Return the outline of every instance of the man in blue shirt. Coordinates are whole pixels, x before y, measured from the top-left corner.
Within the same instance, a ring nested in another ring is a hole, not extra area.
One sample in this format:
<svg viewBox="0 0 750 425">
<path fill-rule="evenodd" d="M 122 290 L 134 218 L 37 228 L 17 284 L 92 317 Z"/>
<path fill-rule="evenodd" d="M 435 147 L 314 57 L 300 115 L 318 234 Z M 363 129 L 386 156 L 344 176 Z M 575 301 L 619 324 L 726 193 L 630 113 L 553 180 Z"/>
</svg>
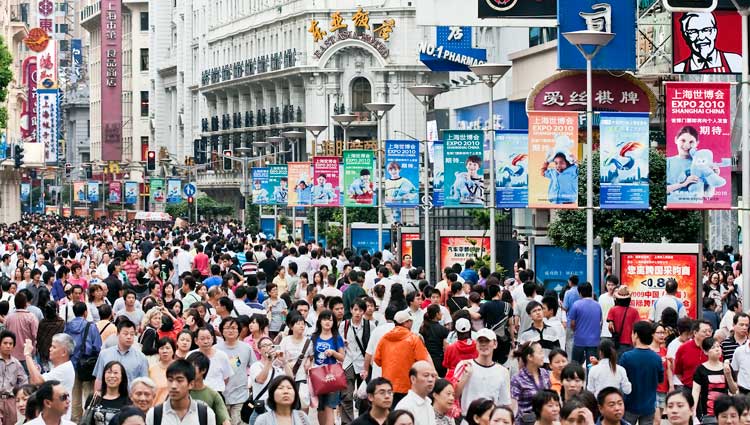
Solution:
<svg viewBox="0 0 750 425">
<path fill-rule="evenodd" d="M 136 325 L 129 320 L 121 320 L 117 326 L 117 334 L 118 342 L 116 346 L 105 349 L 101 351 L 94 369 L 94 375 L 96 378 L 94 388 L 95 391 L 100 391 L 102 384 L 102 372 L 105 366 L 111 361 L 118 361 L 123 365 L 129 381 L 141 377 L 148 376 L 148 362 L 144 354 L 138 349 L 133 348 L 136 332 Z"/>
<path fill-rule="evenodd" d="M 473 268 L 475 264 L 474 260 L 468 259 L 465 263 L 465 268 L 460 274 L 461 278 L 463 278 L 465 282 L 470 283 L 474 285 L 478 283 L 479 277 L 477 273 Z"/>
<path fill-rule="evenodd" d="M 656 387 L 664 378 L 664 370 L 660 356 L 650 348 L 653 338 L 654 329 L 648 321 L 639 321 L 633 325 L 632 339 L 634 344 L 634 349 L 623 353 L 619 360 L 619 364 L 625 369 L 632 385 L 632 390 L 625 398 L 625 420 L 632 424 L 637 423 L 647 425 L 653 424 L 656 402 Z"/>
<path fill-rule="evenodd" d="M 214 264 L 210 266 L 211 276 L 203 281 L 203 285 L 204 284 L 208 290 L 209 289 L 214 286 L 218 286 L 222 284 L 221 272 L 221 268 L 218 264 Z"/>
<path fill-rule="evenodd" d="M 574 345 L 572 355 L 573 359 L 581 364 L 585 364 L 589 356 L 597 356 L 597 347 L 600 341 L 602 318 L 602 313 L 600 305 L 592 298 L 593 292 L 592 285 L 588 282 L 584 282 L 578 286 L 578 292 L 582 298 L 574 303 L 568 314 L 570 329 L 574 331 L 574 336 L 573 341 Z"/>
<path fill-rule="evenodd" d="M 64 330 L 66 334 L 70 335 L 75 343 L 75 348 L 70 357 L 72 363 L 76 370 L 79 370 L 81 357 L 84 356 L 88 357 L 98 355 L 101 349 L 102 343 L 99 331 L 95 324 L 87 320 L 88 315 L 87 306 L 84 302 L 78 302 L 74 304 L 72 311 L 75 317 L 66 324 Z M 93 391 L 93 383 L 81 381 L 80 377 L 77 373 L 72 395 L 72 419 L 79 420 L 83 412 L 83 403 L 88 395 Z M 86 338 L 85 346 L 82 340 L 87 326 L 90 326 Z"/>
</svg>

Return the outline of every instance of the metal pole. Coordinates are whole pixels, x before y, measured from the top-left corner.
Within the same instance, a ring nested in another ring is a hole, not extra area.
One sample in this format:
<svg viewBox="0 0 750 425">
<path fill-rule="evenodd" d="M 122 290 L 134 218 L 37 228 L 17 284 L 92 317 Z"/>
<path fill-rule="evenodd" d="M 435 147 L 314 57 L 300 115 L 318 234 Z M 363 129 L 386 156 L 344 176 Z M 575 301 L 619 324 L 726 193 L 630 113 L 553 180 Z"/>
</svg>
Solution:
<svg viewBox="0 0 750 425">
<path fill-rule="evenodd" d="M 594 280 L 594 249 L 593 196 L 592 143 L 593 122 L 592 99 L 592 56 L 586 55 L 587 74 L 586 72 L 587 96 L 586 112 L 587 130 L 586 159 L 587 163 L 586 172 L 586 197 L 586 245 L 587 249 L 586 254 L 586 262 L 587 280 L 593 284 Z"/>
<path fill-rule="evenodd" d="M 247 191 L 248 187 L 247 167 L 247 162 L 243 160 L 242 165 L 243 182 L 243 186 L 241 192 L 243 199 L 243 218 L 242 216 L 243 229 L 246 229 L 247 225 L 246 219 L 247 215 L 247 198 L 249 194 Z M 197 216 L 196 221 L 197 223 Z"/>
<path fill-rule="evenodd" d="M 194 202 L 195 222 L 197 223 L 199 222 L 198 211 L 197 187 L 197 181 L 198 171 L 197 166 L 194 166 L 195 177 L 195 181 L 194 183 L 196 187 L 196 193 L 194 197 Z"/>
<path fill-rule="evenodd" d="M 342 250 L 348 246 L 348 224 L 347 209 L 345 205 L 343 208 L 343 226 L 342 239 L 343 243 L 342 246 Z M 348 150 L 347 130 L 348 124 L 342 125 L 343 133 L 343 138 L 344 150 Z"/>
<path fill-rule="evenodd" d="M 45 193 L 44 179 L 44 175 L 43 171 L 42 171 L 40 179 L 40 198 L 42 209 L 41 214 L 44 215 L 46 206 Z M 33 204 L 32 206 L 32 212 L 33 210 Z"/>
<path fill-rule="evenodd" d="M 296 208 L 297 207 L 293 206 L 291 207 L 292 211 L 292 236 L 296 241 Z M 295 156 L 296 150 L 296 141 L 292 141 L 291 145 L 292 155 L 292 161 L 296 163 L 296 154 Z M 293 188 L 288 188 L 291 189 Z"/>
<path fill-rule="evenodd" d="M 317 244 L 319 240 L 318 237 L 318 207 L 314 207 L 314 235 L 315 243 Z"/>
<path fill-rule="evenodd" d="M 378 218 L 378 251 L 383 252 L 383 199 L 382 186 L 383 182 L 382 155 L 381 121 L 382 117 L 379 112 L 375 112 L 376 118 L 377 131 L 376 131 L 378 140 L 377 143 L 377 163 L 376 172 L 378 189 L 377 194 L 378 202 L 377 206 Z"/>
<path fill-rule="evenodd" d="M 495 132 L 494 125 L 493 90 L 494 86 L 493 77 L 489 75 L 489 105 L 488 103 L 490 125 L 489 126 L 489 138 L 490 142 L 489 149 L 490 153 L 489 166 L 490 186 L 489 215 L 490 247 L 490 271 L 494 273 L 496 268 L 496 203 L 495 199 L 496 195 L 495 181 L 496 177 L 495 172 Z"/>
<path fill-rule="evenodd" d="M 29 172 L 30 187 L 29 190 L 29 213 L 33 215 L 33 178 L 31 178 L 31 172 Z"/>
<path fill-rule="evenodd" d="M 429 153 L 427 137 L 428 132 L 427 125 L 427 118 L 429 103 L 429 99 L 425 99 L 422 103 L 424 108 L 425 140 L 423 154 L 424 170 L 423 174 L 424 196 L 424 239 L 425 243 L 424 247 L 425 277 L 428 282 L 431 282 L 430 277 L 431 264 L 430 253 L 430 228 L 429 219 L 430 203 L 431 205 L 429 194 Z"/>
<path fill-rule="evenodd" d="M 748 84 L 750 84 L 749 58 L 750 54 L 748 47 L 748 16 L 750 8 L 738 9 L 742 17 L 742 85 L 741 89 L 742 103 L 742 127 L 741 131 L 742 149 L 741 153 L 742 167 L 742 183 L 743 209 L 741 218 L 742 234 L 742 269 L 743 305 L 747 307 L 750 303 L 750 292 L 748 282 L 750 279 L 743 277 L 746 272 L 750 277 L 750 254 L 748 250 L 750 249 L 750 211 L 747 209 L 750 204 L 750 146 L 748 146 L 749 141 L 750 123 L 750 115 L 749 108 L 750 94 Z"/>
</svg>

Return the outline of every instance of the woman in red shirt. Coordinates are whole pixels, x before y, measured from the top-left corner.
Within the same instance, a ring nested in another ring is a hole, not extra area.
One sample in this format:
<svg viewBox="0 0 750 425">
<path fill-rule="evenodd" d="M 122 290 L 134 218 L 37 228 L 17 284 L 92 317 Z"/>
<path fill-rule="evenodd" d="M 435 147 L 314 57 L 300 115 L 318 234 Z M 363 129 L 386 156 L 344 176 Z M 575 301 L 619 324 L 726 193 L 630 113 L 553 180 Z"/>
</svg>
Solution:
<svg viewBox="0 0 750 425">
<path fill-rule="evenodd" d="M 610 309 L 606 319 L 608 323 L 609 329 L 613 336 L 613 340 L 618 348 L 618 356 L 624 352 L 632 349 L 633 344 L 632 339 L 633 325 L 641 319 L 637 309 L 630 307 L 631 297 L 629 289 L 625 286 L 621 286 L 615 291 L 614 298 L 615 306 Z"/>
</svg>

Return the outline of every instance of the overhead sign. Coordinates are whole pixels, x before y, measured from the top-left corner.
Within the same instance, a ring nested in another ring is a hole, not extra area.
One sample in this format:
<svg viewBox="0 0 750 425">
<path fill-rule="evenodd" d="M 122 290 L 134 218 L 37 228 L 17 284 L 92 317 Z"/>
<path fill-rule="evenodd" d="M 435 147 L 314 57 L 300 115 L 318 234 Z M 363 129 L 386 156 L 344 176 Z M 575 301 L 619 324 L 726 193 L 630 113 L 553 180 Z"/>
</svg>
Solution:
<svg viewBox="0 0 750 425">
<path fill-rule="evenodd" d="M 741 33 L 742 16 L 734 10 L 717 10 L 713 12 L 698 13 L 698 12 L 678 13 L 672 14 L 673 72 L 681 74 L 698 74 L 702 73 L 725 74 L 740 74 L 742 67 L 742 48 L 741 37 L 737 36 Z"/>
<path fill-rule="evenodd" d="M 37 89 L 37 115 L 36 119 L 37 131 L 37 142 L 43 143 L 44 149 L 44 162 L 52 164 L 56 163 L 58 159 L 58 116 L 59 112 L 58 89 Z"/>
<path fill-rule="evenodd" d="M 557 7 L 556 0 L 471 0 L 478 2 L 478 16 L 481 18 L 555 18 Z"/>
<path fill-rule="evenodd" d="M 187 183 L 183 188 L 183 192 L 187 197 L 194 196 L 196 192 L 196 188 L 195 184 L 191 183 Z"/>
<path fill-rule="evenodd" d="M 485 49 L 475 49 L 472 45 L 472 28 L 465 26 L 438 26 L 436 29 L 436 43 L 419 42 L 420 61 L 433 71 L 459 71 L 470 72 L 469 67 L 476 65 L 485 63 L 487 57 Z"/>
<path fill-rule="evenodd" d="M 636 28 L 637 22 L 636 1 L 571 0 L 558 0 L 557 14 L 560 34 L 567 32 L 583 30 L 589 30 L 615 33 L 614 38 L 605 46 L 600 49 L 592 61 L 592 68 L 602 70 L 636 70 Z M 575 46 L 561 36 L 558 39 L 558 69 L 586 70 L 586 60 Z"/>
</svg>

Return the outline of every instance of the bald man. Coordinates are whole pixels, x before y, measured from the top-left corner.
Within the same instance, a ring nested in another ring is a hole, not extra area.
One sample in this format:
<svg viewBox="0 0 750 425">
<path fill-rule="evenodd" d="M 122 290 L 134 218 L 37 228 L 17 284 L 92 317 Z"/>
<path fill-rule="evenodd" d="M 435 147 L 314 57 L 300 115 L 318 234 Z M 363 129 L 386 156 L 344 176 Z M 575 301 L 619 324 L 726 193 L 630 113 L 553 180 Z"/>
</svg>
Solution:
<svg viewBox="0 0 750 425">
<path fill-rule="evenodd" d="M 414 363 L 409 371 L 409 378 L 411 383 L 411 387 L 407 394 L 396 406 L 395 410 L 403 409 L 412 413 L 415 418 L 415 425 L 436 425 L 436 418 L 429 395 L 432 391 L 437 377 L 437 373 L 433 365 L 429 362 L 420 360 Z"/>
</svg>

